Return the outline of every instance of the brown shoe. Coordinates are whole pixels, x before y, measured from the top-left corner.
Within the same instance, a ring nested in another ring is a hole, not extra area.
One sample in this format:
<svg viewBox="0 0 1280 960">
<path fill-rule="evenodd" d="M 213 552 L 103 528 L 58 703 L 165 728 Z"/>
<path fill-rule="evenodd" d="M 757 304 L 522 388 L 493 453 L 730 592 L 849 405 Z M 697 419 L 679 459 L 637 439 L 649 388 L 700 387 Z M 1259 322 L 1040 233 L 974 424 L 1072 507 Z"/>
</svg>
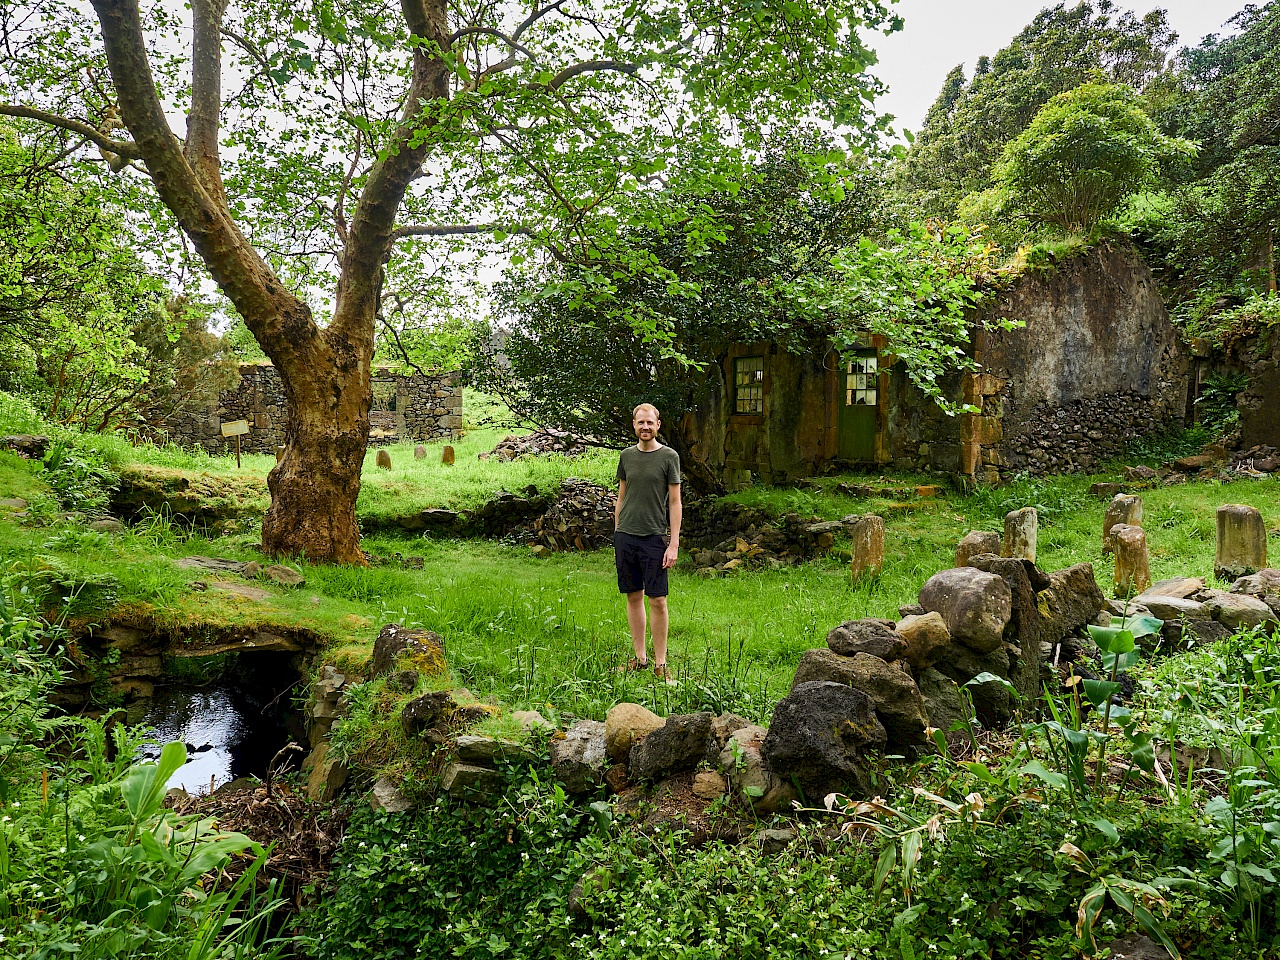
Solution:
<svg viewBox="0 0 1280 960">
<path fill-rule="evenodd" d="M 666 664 L 656 664 L 653 669 L 654 676 L 658 679 L 670 683 L 674 683 L 674 678 L 672 677 Z"/>
<path fill-rule="evenodd" d="M 647 671 L 649 667 L 647 660 L 642 660 L 633 656 L 628 662 L 619 666 L 618 671 L 620 673 Z"/>
</svg>

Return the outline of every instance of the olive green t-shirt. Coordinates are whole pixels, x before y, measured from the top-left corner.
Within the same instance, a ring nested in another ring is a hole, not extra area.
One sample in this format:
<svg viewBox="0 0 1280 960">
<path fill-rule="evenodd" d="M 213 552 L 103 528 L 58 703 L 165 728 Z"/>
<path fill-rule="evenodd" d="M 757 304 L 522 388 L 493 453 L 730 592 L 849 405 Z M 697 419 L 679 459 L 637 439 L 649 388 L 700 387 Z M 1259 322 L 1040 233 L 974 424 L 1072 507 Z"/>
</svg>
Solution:
<svg viewBox="0 0 1280 960">
<path fill-rule="evenodd" d="M 669 526 L 669 509 L 668 486 L 681 484 L 680 463 L 678 453 L 666 446 L 647 452 L 639 450 L 637 446 L 631 446 L 621 453 L 616 475 L 618 480 L 626 482 L 626 490 L 622 501 L 617 531 L 635 536 L 665 535 Z"/>
</svg>

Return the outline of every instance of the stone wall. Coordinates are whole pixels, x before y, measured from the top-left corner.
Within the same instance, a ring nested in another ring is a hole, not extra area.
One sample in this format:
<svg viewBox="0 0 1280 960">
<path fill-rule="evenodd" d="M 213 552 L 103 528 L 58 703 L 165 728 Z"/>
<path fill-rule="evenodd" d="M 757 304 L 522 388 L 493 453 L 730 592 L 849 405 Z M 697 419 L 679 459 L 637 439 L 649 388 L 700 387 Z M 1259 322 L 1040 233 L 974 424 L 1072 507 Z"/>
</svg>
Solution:
<svg viewBox="0 0 1280 960">
<path fill-rule="evenodd" d="M 240 439 L 242 452 L 271 453 L 284 442 L 285 402 L 282 381 L 272 364 L 243 364 L 239 369 L 239 386 L 220 394 L 217 405 L 202 412 L 184 411 L 162 420 L 152 420 L 148 425 L 166 434 L 171 441 L 185 447 L 201 447 L 214 454 L 234 450 L 234 440 L 221 436 L 222 423 L 247 419 L 251 431 Z M 462 392 L 455 373 L 436 376 L 402 376 L 380 369 L 373 376 L 373 404 L 371 412 L 371 442 L 384 444 L 399 441 L 425 442 L 461 437 Z"/>
<path fill-rule="evenodd" d="M 1240 350 L 1241 360 L 1249 375 L 1249 386 L 1237 399 L 1237 406 L 1240 412 L 1240 448 L 1247 448 L 1258 444 L 1280 447 L 1280 390 L 1280 333 L 1273 330 L 1254 338 Z"/>
<path fill-rule="evenodd" d="M 1102 244 L 1048 273 L 1025 274 L 990 307 L 994 315 L 1023 322 L 1013 330 L 979 332 L 973 349 L 983 373 L 951 378 L 944 386 L 949 396 L 980 408 L 980 413 L 946 418 L 895 370 L 890 405 L 891 448 L 894 462 L 996 482 L 1003 475 L 1024 471 L 1039 474 L 1091 469 L 1102 459 L 1121 454 L 1129 442 L 1182 424 L 1186 415 L 1189 362 L 1165 308 L 1151 272 L 1131 246 Z"/>
</svg>

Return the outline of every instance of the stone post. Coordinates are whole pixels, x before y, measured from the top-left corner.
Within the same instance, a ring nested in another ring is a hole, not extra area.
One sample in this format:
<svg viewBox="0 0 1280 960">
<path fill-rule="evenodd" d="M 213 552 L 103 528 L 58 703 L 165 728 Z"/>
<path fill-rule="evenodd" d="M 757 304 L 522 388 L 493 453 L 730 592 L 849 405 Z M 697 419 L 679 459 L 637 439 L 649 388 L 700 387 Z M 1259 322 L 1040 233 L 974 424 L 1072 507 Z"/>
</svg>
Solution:
<svg viewBox="0 0 1280 960">
<path fill-rule="evenodd" d="M 1149 554 L 1145 531 L 1140 526 L 1117 524 L 1110 531 L 1112 548 L 1115 554 L 1115 570 L 1114 579 L 1116 596 L 1121 597 L 1139 594 L 1151 585 Z"/>
<path fill-rule="evenodd" d="M 1114 496 L 1105 511 L 1102 531 L 1103 555 L 1114 551 L 1111 535 L 1112 530 L 1116 525 L 1142 526 L 1143 504 L 1141 497 L 1128 495 L 1122 493 Z"/>
<path fill-rule="evenodd" d="M 1217 511 L 1217 540 L 1215 560 L 1215 575 L 1222 580 L 1234 580 L 1267 568 L 1267 532 L 1261 513 L 1254 507 L 1238 504 L 1227 504 L 1219 507 Z"/>
<path fill-rule="evenodd" d="M 1008 558 L 1025 559 L 1034 563 L 1036 559 L 1037 543 L 1038 516 L 1034 507 L 1025 507 L 1006 514 L 1002 555 Z"/>
<path fill-rule="evenodd" d="M 420 460 L 425 458 L 427 454 L 426 446 L 419 444 L 414 447 L 414 454 L 415 460 Z"/>
<path fill-rule="evenodd" d="M 384 449 L 378 449 L 376 456 L 376 466 L 382 469 L 389 470 L 392 468 L 392 464 L 389 452 Z"/>
<path fill-rule="evenodd" d="M 444 445 L 442 453 L 442 464 L 449 465 L 453 465 L 455 461 L 455 453 L 453 445 Z"/>
<path fill-rule="evenodd" d="M 969 531 L 958 544 L 955 553 L 954 567 L 968 567 L 970 557 L 984 554 L 991 554 L 1000 555 L 1002 548 L 1002 537 L 998 532 L 988 531 Z"/>
<path fill-rule="evenodd" d="M 868 515 L 860 518 L 853 526 L 852 535 L 852 558 L 850 566 L 852 579 L 856 581 L 864 577 L 878 577 L 883 565 L 885 530 L 883 519 L 874 515 Z"/>
<path fill-rule="evenodd" d="M 275 453 L 277 463 L 282 461 L 284 457 L 286 448 L 284 445 L 277 445 Z"/>
</svg>

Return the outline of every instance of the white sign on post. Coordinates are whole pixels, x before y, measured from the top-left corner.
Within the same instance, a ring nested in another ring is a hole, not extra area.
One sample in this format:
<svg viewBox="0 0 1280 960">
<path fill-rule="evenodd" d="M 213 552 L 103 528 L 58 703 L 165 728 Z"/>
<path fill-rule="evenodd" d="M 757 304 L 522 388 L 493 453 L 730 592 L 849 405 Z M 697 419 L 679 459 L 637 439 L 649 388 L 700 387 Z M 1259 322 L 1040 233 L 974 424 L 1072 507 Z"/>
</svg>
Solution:
<svg viewBox="0 0 1280 960">
<path fill-rule="evenodd" d="M 225 437 L 230 437 L 243 435 L 247 435 L 250 429 L 248 420 L 239 420 L 221 424 L 221 434 Z"/>
</svg>

